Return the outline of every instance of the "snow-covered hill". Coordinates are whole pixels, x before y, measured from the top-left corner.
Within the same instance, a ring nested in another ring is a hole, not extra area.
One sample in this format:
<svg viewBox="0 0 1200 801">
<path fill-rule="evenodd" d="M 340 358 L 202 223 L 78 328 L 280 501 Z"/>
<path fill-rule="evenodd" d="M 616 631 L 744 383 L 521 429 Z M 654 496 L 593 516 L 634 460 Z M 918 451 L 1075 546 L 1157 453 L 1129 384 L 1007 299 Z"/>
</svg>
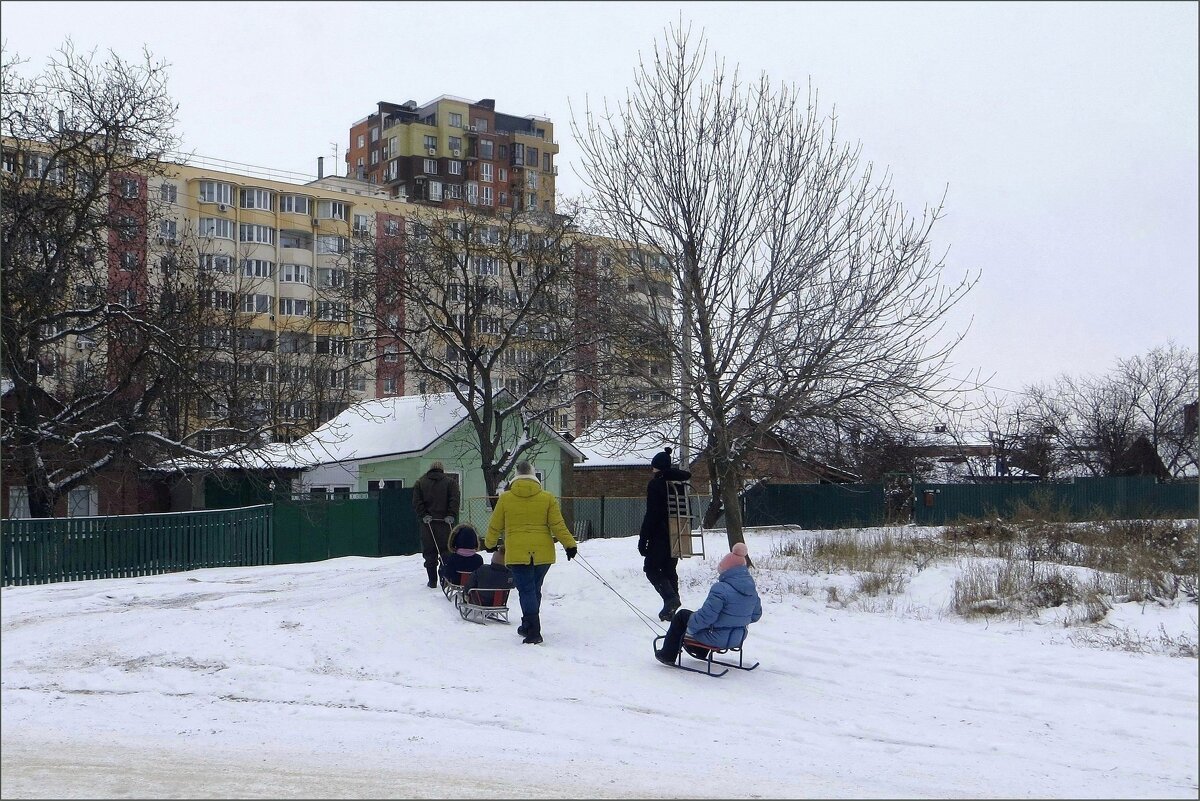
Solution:
<svg viewBox="0 0 1200 801">
<path fill-rule="evenodd" d="M 766 613 L 752 628 L 746 651 L 762 667 L 714 679 L 662 666 L 651 657 L 652 630 L 614 592 L 560 554 L 545 583 L 542 646 L 521 646 L 514 625 L 464 623 L 439 591 L 425 588 L 419 556 L 376 559 L 349 558 L 302 565 L 208 571 L 2 590 L 2 797 L 57 797 L 772 797 L 946 797 L 1197 798 L 1198 660 L 1082 646 L 1051 616 L 1022 621 L 966 621 L 945 612 L 956 567 L 933 566 L 912 577 L 901 594 L 841 608 L 821 589 L 846 577 L 757 571 Z M 660 604 L 643 577 L 632 539 L 584 541 L 579 553 L 615 590 L 653 616 Z M 1125 604 L 1109 614 L 1126 625 L 1196 637 L 1196 608 Z M 706 540 L 709 558 L 681 562 L 685 607 L 701 603 L 725 543 L 721 531 Z M 750 533 L 751 556 L 765 557 L 789 531 Z"/>
</svg>

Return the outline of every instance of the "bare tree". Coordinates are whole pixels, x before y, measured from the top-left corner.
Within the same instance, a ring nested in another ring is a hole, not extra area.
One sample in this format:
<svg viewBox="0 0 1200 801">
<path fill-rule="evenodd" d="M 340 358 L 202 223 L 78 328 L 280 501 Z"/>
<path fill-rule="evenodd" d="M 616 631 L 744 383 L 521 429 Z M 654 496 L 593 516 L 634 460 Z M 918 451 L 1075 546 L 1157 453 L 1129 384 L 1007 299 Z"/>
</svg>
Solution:
<svg viewBox="0 0 1200 801">
<path fill-rule="evenodd" d="M 501 482 L 521 457 L 540 443 L 540 426 L 560 430 L 560 415 L 571 413 L 582 391 L 576 378 L 588 368 L 584 361 L 597 336 L 594 320 L 579 318 L 580 294 L 587 297 L 599 283 L 594 260 L 580 256 L 570 215 L 507 211 L 495 213 L 466 205 L 456 208 L 432 210 L 390 233 L 385 229 L 356 239 L 354 277 L 347 290 L 364 338 L 380 349 L 381 358 L 401 363 L 420 392 L 449 391 L 461 402 L 477 438 L 479 459 L 489 495 L 495 495 Z"/>
<path fill-rule="evenodd" d="M 1196 434 L 1186 428 L 1184 407 L 1189 403 L 1195 403 L 1200 395 L 1196 353 L 1170 342 L 1166 346 L 1152 349 L 1144 355 L 1120 360 L 1116 369 L 1116 379 L 1130 388 L 1139 426 L 1163 461 L 1166 468 L 1172 475 L 1195 474 L 1198 465 Z"/>
<path fill-rule="evenodd" d="M 730 544 L 742 540 L 739 499 L 746 453 L 760 432 L 771 431 L 786 421 L 839 417 L 843 422 L 874 420 L 945 401 L 947 359 L 958 337 L 940 338 L 947 313 L 974 285 L 969 278 L 948 287 L 940 282 L 942 262 L 931 257 L 931 230 L 941 213 L 940 206 L 912 219 L 870 165 L 861 166 L 859 148 L 838 142 L 835 120 L 820 117 L 815 100 L 788 86 L 773 87 L 766 75 L 746 86 L 716 59 L 706 78 L 704 34 L 694 43 L 690 32 L 673 27 L 636 71 L 633 87 L 620 107 L 585 112 L 584 121 L 571 123 L 582 152 L 582 171 L 597 232 L 626 243 L 645 258 L 631 262 L 648 282 L 668 278 L 679 294 L 669 302 L 652 300 L 632 324 L 652 345 L 669 351 L 672 375 L 648 377 L 654 391 L 669 398 L 668 406 L 704 434 L 703 451 L 725 509 Z M 741 411 L 755 426 L 735 434 L 728 424 Z"/>
</svg>

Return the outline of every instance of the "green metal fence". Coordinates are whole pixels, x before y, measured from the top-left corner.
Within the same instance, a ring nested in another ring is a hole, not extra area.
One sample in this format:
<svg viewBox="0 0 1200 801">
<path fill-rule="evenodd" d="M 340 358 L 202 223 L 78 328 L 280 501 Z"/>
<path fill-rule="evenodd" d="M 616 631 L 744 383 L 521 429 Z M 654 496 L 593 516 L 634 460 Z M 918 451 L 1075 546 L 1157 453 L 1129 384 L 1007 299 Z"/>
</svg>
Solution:
<svg viewBox="0 0 1200 801">
<path fill-rule="evenodd" d="M 814 529 L 883 525 L 885 513 L 884 488 L 882 484 L 818 484 L 784 485 L 760 484 L 743 494 L 743 524 L 748 527 L 779 525 L 792 525 Z"/>
<path fill-rule="evenodd" d="M 1158 483 L 1154 477 L 1102 477 L 1098 478 L 1081 478 L 1062 483 L 1043 482 L 978 484 L 915 484 L 913 519 L 918 525 L 940 525 L 961 519 L 1012 518 L 1022 506 L 1053 511 L 1075 521 L 1105 518 L 1123 519 L 1157 517 L 1178 518 L 1196 518 L 1200 512 L 1200 487 L 1194 482 Z"/>
<path fill-rule="evenodd" d="M 421 549 L 417 523 L 411 504 L 412 488 L 387 488 L 378 492 L 337 494 L 330 496 L 296 496 L 275 502 L 274 564 L 300 563 L 347 556 L 375 557 L 418 553 Z"/>
<path fill-rule="evenodd" d="M 195 512 L 118 516 L 5 520 L 0 535 L 0 557 L 3 585 L 25 585 L 78 580 L 140 576 L 205 568 L 272 564 L 272 509 L 269 505 L 242 508 Z"/>
</svg>

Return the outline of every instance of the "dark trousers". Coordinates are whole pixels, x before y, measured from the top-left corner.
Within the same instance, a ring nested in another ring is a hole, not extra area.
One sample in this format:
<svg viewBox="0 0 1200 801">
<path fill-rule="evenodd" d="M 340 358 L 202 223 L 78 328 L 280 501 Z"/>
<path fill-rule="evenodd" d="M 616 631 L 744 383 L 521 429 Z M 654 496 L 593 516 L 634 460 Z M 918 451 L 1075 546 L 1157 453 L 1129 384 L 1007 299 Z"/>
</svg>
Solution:
<svg viewBox="0 0 1200 801">
<path fill-rule="evenodd" d="M 425 568 L 431 577 L 435 575 L 439 566 L 439 556 L 448 554 L 448 541 L 450 529 L 444 520 L 434 519 L 427 524 L 420 520 L 420 535 Z"/>
<path fill-rule="evenodd" d="M 665 583 L 670 586 L 676 596 L 678 596 L 679 581 L 677 571 L 678 559 L 651 554 L 644 559 L 644 571 L 651 584 L 657 588 Z"/>
<path fill-rule="evenodd" d="M 509 565 L 514 581 L 514 585 L 518 592 L 522 614 L 524 618 L 539 616 L 542 584 L 550 567 L 550 564 L 534 565 L 524 565 Z"/>
<path fill-rule="evenodd" d="M 678 656 L 690 617 L 694 613 L 690 610 L 681 608 L 675 613 L 667 632 L 660 653 L 670 661 L 674 661 Z"/>
</svg>

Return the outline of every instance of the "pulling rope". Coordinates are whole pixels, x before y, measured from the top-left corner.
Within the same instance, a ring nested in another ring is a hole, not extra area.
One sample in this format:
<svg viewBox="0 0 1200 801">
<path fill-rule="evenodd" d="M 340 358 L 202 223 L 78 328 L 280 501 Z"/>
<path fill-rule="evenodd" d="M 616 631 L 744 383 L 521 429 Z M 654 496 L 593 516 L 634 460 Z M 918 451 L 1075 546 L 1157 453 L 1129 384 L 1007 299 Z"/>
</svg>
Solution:
<svg viewBox="0 0 1200 801">
<path fill-rule="evenodd" d="M 605 579 L 599 573 L 581 554 L 576 553 L 574 561 L 580 563 L 583 568 L 603 585 L 612 591 L 626 606 L 630 608 L 644 625 L 657 635 L 661 635 L 663 631 L 659 623 L 641 610 L 618 591 Z"/>
</svg>

